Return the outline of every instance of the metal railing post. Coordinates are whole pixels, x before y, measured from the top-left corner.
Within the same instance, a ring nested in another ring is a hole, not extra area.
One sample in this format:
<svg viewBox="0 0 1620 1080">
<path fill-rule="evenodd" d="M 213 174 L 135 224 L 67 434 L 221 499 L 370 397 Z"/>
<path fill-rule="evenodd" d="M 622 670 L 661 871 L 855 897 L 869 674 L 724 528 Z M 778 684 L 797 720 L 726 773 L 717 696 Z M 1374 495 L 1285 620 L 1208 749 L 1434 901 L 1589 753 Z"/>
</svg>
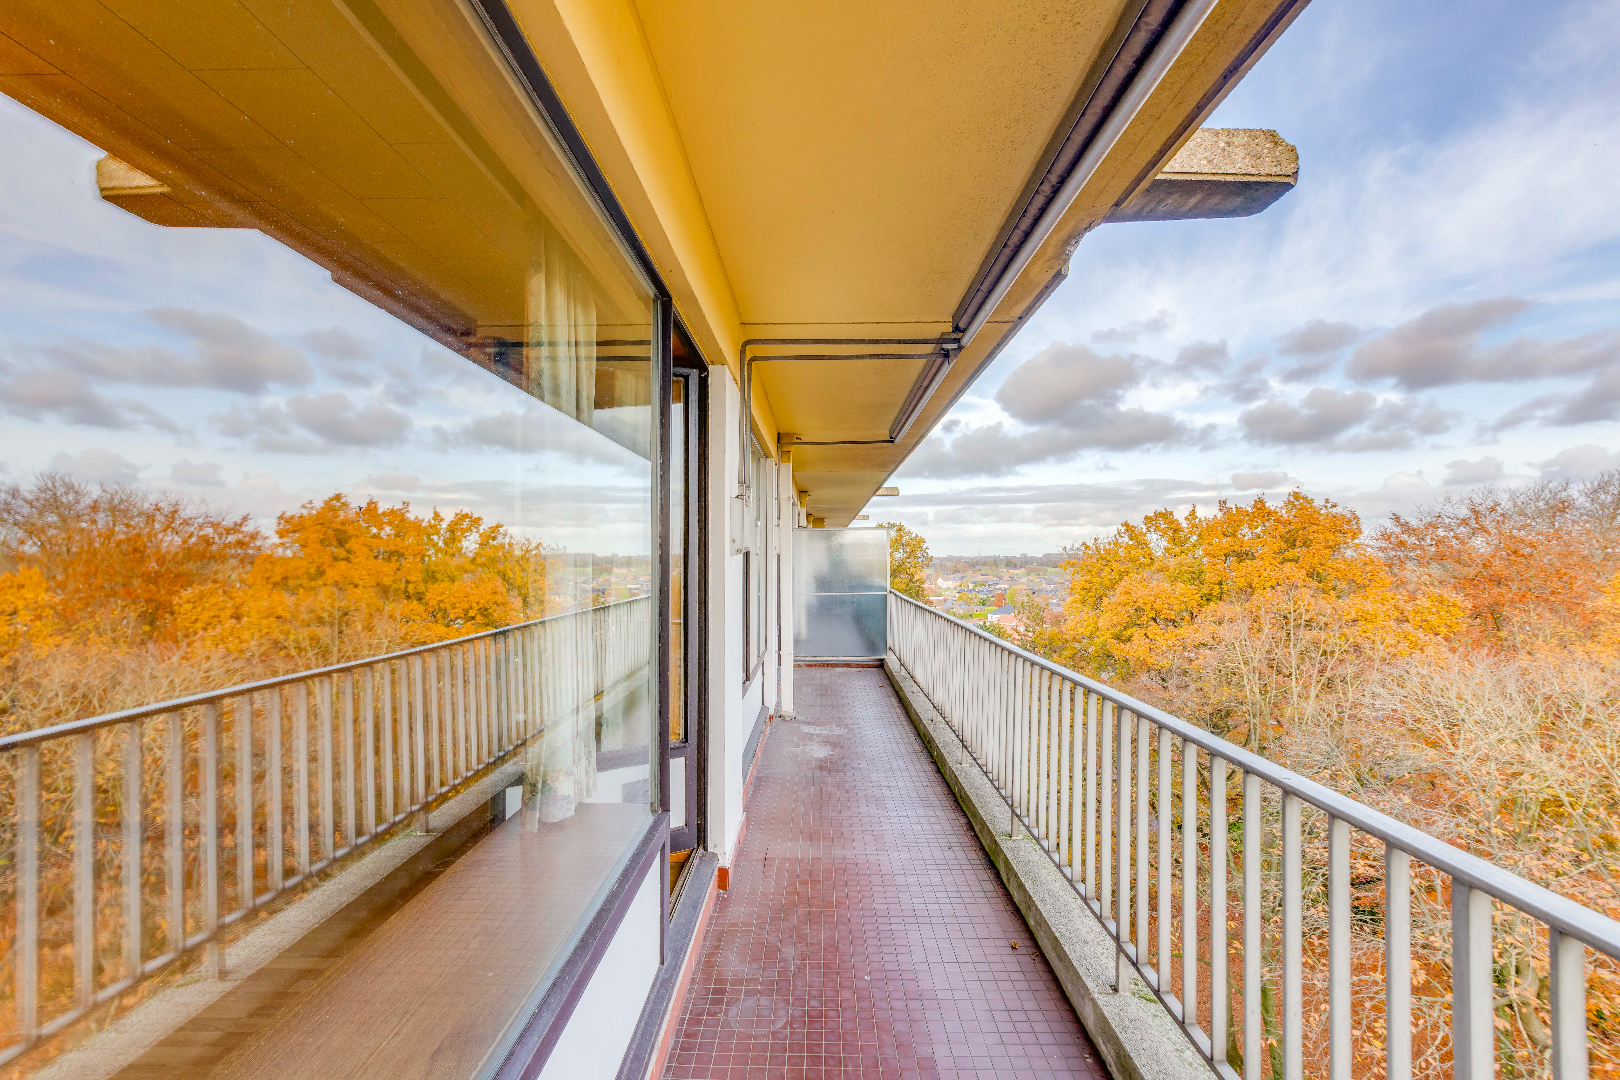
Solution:
<svg viewBox="0 0 1620 1080">
<path fill-rule="evenodd" d="M 1352 971 L 1352 829 L 1384 842 L 1385 1074 L 1390 1080 L 1412 1080 L 1412 858 L 1451 877 L 1453 941 L 1453 1050 L 1456 1080 L 1484 1080 L 1494 1072 L 1491 905 L 1496 900 L 1548 926 L 1552 1023 L 1550 1064 L 1557 1079 L 1586 1080 L 1590 1068 L 1586 1010 L 1586 947 L 1620 960 L 1620 923 L 1565 899 L 1137 700 L 896 594 L 890 597 L 894 653 L 962 742 L 962 763 L 971 757 L 1008 803 L 1009 834 L 1027 827 L 1116 944 L 1115 989 L 1128 990 L 1134 967 L 1219 1076 L 1231 1077 L 1241 1041 L 1244 1077 L 1277 1080 L 1302 1080 L 1305 1050 L 1306 804 L 1325 814 L 1327 862 L 1311 869 L 1309 916 L 1326 911 L 1325 1080 L 1349 1080 L 1355 1061 Z M 1241 1040 L 1237 1034 L 1229 973 L 1230 843 L 1228 785 L 1234 769 L 1242 784 Z M 1209 753 L 1208 1035 L 1200 1029 L 1199 750 Z M 1181 961 L 1179 1000 L 1171 983 L 1175 869 L 1169 831 L 1177 823 L 1172 769 L 1178 748 L 1181 755 L 1180 816 Z M 1272 990 L 1280 990 L 1280 1011 L 1271 1010 Z M 1266 806 L 1274 794 L 1280 814 Z"/>
<path fill-rule="evenodd" d="M 1411 924 L 1410 855 L 1387 842 L 1385 848 L 1385 959 L 1384 968 L 1386 1010 L 1385 1071 L 1387 1080 L 1412 1080 L 1411 975 Z"/>
<path fill-rule="evenodd" d="M 1454 1080 L 1492 1080 L 1494 1073 L 1493 1051 L 1494 1033 L 1492 999 L 1493 971 L 1490 896 L 1453 877 L 1451 885 L 1452 953 L 1452 1013 Z"/>
</svg>

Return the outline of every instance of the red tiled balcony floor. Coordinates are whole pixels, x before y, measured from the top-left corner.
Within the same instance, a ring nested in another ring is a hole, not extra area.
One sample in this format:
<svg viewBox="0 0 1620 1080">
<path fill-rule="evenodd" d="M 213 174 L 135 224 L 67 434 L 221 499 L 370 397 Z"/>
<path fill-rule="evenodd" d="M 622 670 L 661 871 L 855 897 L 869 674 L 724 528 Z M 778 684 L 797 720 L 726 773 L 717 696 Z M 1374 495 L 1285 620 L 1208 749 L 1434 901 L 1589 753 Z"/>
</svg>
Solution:
<svg viewBox="0 0 1620 1080">
<path fill-rule="evenodd" d="M 878 669 L 804 669 L 796 673 L 799 719 L 777 723 L 764 745 L 750 798 L 746 838 L 732 864 L 731 889 L 717 903 L 664 1073 L 665 1078 L 829 1080 L 834 1077 L 1043 1078 L 1108 1076 L 1094 1048 L 961 812 L 908 721 L 884 674 Z"/>
</svg>

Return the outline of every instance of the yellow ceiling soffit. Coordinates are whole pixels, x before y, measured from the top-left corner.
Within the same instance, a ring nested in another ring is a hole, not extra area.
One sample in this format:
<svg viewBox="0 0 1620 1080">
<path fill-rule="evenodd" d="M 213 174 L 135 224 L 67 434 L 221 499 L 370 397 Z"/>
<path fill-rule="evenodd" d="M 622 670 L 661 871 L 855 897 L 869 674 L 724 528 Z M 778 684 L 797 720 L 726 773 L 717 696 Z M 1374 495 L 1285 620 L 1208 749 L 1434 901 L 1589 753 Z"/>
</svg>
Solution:
<svg viewBox="0 0 1620 1080">
<path fill-rule="evenodd" d="M 1136 118 L 1077 195 L 1039 250 L 994 310 L 983 329 L 962 354 L 899 444 L 851 447 L 803 447 L 795 452 L 796 467 L 817 475 L 803 485 L 812 490 L 808 507 L 832 525 L 846 524 L 931 431 L 1002 346 L 1019 329 L 1024 315 L 1066 271 L 1069 258 L 1084 235 L 1148 184 L 1192 136 L 1225 95 L 1304 7 L 1296 0 L 1225 0 L 1218 4 L 1141 109 Z"/>
<path fill-rule="evenodd" d="M 538 59 L 671 290 L 678 310 L 705 359 L 734 371 L 744 334 L 734 293 L 727 275 L 635 8 L 628 0 L 510 0 L 510 7 Z M 775 447 L 777 426 L 766 397 L 754 396 L 754 418 L 764 447 Z"/>
</svg>

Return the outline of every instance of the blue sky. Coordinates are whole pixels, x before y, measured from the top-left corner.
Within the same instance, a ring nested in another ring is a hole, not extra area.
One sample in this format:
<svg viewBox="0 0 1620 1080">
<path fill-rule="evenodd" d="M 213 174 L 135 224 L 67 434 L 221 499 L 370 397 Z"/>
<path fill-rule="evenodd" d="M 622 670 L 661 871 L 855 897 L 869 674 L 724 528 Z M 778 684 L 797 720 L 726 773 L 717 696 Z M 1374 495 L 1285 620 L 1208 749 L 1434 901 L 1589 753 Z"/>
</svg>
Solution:
<svg viewBox="0 0 1620 1080">
<path fill-rule="evenodd" d="M 1051 552 L 1149 511 L 1299 488 L 1355 507 L 1369 525 L 1393 511 L 1477 484 L 1581 476 L 1620 464 L 1620 116 L 1620 2 L 1425 4 L 1316 0 L 1214 114 L 1208 126 L 1274 128 L 1300 149 L 1299 187 L 1252 219 L 1104 225 L 1083 240 L 1064 285 L 895 478 L 904 495 L 872 510 L 919 528 L 937 554 Z"/>
</svg>

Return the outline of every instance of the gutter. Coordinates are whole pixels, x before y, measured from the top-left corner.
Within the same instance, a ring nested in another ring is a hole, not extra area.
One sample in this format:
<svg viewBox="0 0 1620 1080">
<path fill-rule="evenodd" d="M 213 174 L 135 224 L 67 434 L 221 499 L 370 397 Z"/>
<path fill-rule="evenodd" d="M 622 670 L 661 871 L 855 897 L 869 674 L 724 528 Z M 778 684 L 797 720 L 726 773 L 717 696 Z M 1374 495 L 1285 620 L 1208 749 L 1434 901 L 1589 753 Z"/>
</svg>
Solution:
<svg viewBox="0 0 1620 1080">
<path fill-rule="evenodd" d="M 969 295 L 958 318 L 963 348 L 975 338 L 1007 293 L 1051 235 L 1080 192 L 1091 179 L 1214 8 L 1216 0 L 1188 0 L 1160 35 L 1159 11 L 1145 9 L 1122 46 L 1116 64 L 1142 38 L 1156 34 L 1157 39 L 1125 89 L 1092 135 L 1084 112 L 1055 159 L 1054 166 L 1084 140 L 1085 147 L 1052 196 L 1041 205 L 1032 199 L 990 266 L 1001 265 L 992 282 L 982 281 Z M 1048 186 L 1053 169 L 1037 187 L 1037 194 Z M 1024 231 L 1024 223 L 1033 216 L 1035 221 Z"/>
<path fill-rule="evenodd" d="M 955 359 L 974 338 L 1133 120 L 1214 7 L 1216 0 L 1190 0 L 1176 8 L 1176 0 L 1147 0 L 1083 107 L 1001 247 L 987 264 L 994 277 L 982 276 L 964 298 L 954 321 L 959 330 L 936 338 L 880 338 L 748 339 L 741 344 L 739 360 L 741 451 L 750 429 L 752 404 L 752 365 L 760 361 L 851 359 L 927 359 L 927 365 L 914 382 L 883 439 L 814 441 L 796 441 L 793 446 L 892 445 L 904 438 L 953 367 Z M 929 353 L 803 354 L 749 357 L 750 347 L 768 345 L 934 345 Z M 746 455 L 740 453 L 737 498 L 746 498 L 748 491 Z M 1044 300 L 1062 277 L 1060 273 L 1038 296 L 1030 311 Z M 1119 95 L 1110 106 L 1105 100 L 1112 92 Z M 1053 191 L 1053 183 L 1060 172 L 1064 176 Z M 1063 172 L 1064 163 L 1073 159 L 1073 165 Z"/>
</svg>

